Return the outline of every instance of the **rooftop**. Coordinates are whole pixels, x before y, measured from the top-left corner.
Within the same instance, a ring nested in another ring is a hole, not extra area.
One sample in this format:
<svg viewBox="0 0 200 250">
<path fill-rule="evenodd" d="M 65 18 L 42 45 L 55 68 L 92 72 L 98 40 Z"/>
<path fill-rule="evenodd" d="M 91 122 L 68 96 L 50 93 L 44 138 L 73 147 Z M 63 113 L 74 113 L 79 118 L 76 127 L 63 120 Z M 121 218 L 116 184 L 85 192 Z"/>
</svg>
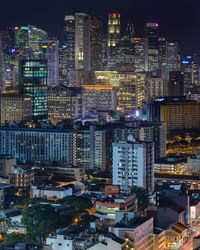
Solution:
<svg viewBox="0 0 200 250">
<path fill-rule="evenodd" d="M 153 220 L 153 218 L 143 217 L 136 217 L 132 219 L 126 223 L 118 223 L 114 226 L 117 228 L 131 228 L 133 229 L 137 227 L 142 224 L 151 219 Z"/>
</svg>

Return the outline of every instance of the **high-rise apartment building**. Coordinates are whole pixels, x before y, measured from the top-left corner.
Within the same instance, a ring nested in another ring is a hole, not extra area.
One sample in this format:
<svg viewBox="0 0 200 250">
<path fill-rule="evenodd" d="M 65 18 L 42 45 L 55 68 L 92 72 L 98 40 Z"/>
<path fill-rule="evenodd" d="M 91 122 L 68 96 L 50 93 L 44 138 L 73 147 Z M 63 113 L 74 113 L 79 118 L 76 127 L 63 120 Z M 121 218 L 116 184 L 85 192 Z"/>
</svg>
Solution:
<svg viewBox="0 0 200 250">
<path fill-rule="evenodd" d="M 135 121 L 133 122 L 125 122 L 121 124 L 116 124 L 116 126 L 112 128 L 112 133 L 111 131 L 108 133 L 112 134 L 112 140 L 113 142 L 118 141 L 126 141 L 128 137 L 129 136 L 133 136 L 136 140 L 143 141 L 154 142 L 154 158 L 157 159 L 161 158 L 166 156 L 166 126 L 160 122 L 139 121 Z"/>
<path fill-rule="evenodd" d="M 72 130 L 40 129 L 16 128 L 0 127 L 0 154 L 5 155 L 10 155 L 16 158 L 19 162 L 23 163 L 30 162 L 34 163 L 36 162 L 40 163 L 46 161 L 53 161 L 64 162 L 72 164 Z"/>
<path fill-rule="evenodd" d="M 73 163 L 75 166 L 82 167 L 86 169 L 97 170 L 105 170 L 107 162 L 106 161 L 106 129 L 96 128 L 92 125 L 88 127 L 78 128 L 80 127 L 74 129 L 73 138 Z"/>
<path fill-rule="evenodd" d="M 138 142 L 134 141 L 134 139 L 129 136 L 127 141 L 123 141 L 115 142 L 111 145 L 113 145 L 113 185 L 120 185 L 121 190 L 125 192 L 130 191 L 133 186 L 144 188 L 150 192 L 154 191 L 154 170 L 153 166 L 154 162 L 154 147 L 153 143 L 149 142 Z"/>
</svg>

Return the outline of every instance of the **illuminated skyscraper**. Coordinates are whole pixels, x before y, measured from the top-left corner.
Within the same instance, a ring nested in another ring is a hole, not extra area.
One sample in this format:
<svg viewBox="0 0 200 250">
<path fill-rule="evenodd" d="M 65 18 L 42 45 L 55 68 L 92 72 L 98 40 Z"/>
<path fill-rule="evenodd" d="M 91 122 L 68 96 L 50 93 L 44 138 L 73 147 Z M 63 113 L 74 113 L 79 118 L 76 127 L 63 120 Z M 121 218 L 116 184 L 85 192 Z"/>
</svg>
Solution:
<svg viewBox="0 0 200 250">
<path fill-rule="evenodd" d="M 126 27 L 126 36 L 130 39 L 132 39 L 134 37 L 135 33 L 135 28 L 133 24 L 128 22 L 127 26 Z"/>
<path fill-rule="evenodd" d="M 135 67 L 134 71 L 137 72 L 144 72 L 145 70 L 145 46 L 144 39 L 139 37 L 136 37 L 132 39 L 133 47 L 134 45 L 134 67 Z"/>
<path fill-rule="evenodd" d="M 89 23 L 90 21 L 89 16 L 85 13 L 76 13 L 75 16 L 75 69 L 78 70 L 84 69 L 85 71 L 90 70 L 90 27 Z"/>
<path fill-rule="evenodd" d="M 63 70 L 65 71 L 66 69 L 66 74 L 68 74 L 70 70 L 74 70 L 75 68 L 75 17 L 71 15 L 66 15 L 64 21 L 64 37 L 63 46 L 61 50 L 60 59 L 62 56 L 62 61 L 59 62 L 63 65 Z M 65 66 L 65 70 L 64 68 Z"/>
<path fill-rule="evenodd" d="M 177 71 L 172 71 L 169 73 L 168 90 L 168 95 L 171 96 L 183 96 L 184 94 L 184 76 L 183 72 Z"/>
<path fill-rule="evenodd" d="M 167 46 L 167 42 L 165 37 L 159 37 L 158 40 L 159 57 L 159 78 L 160 76 L 166 79 L 167 77 L 167 68 L 166 64 L 167 66 L 166 58 L 167 54 L 166 56 L 167 51 L 166 46 Z"/>
<path fill-rule="evenodd" d="M 167 75 L 167 79 L 169 79 L 170 72 L 173 71 L 177 71 L 179 66 L 179 62 L 178 47 L 178 43 L 176 42 L 167 42 L 166 47 L 166 61 Z"/>
<path fill-rule="evenodd" d="M 32 59 L 28 60 L 29 59 L 25 59 L 20 61 L 20 92 L 21 92 L 32 97 L 32 117 L 37 119 L 40 120 L 47 119 L 48 111 L 48 106 L 47 104 L 48 100 L 47 91 L 47 87 L 48 69 L 47 60 Z"/>
<path fill-rule="evenodd" d="M 159 27 L 158 23 L 154 23 L 151 22 L 147 23 L 146 22 L 145 39 L 145 71 L 151 72 L 156 75 L 158 74 L 159 64 L 159 52 L 158 39 L 158 35 Z"/>
<path fill-rule="evenodd" d="M 18 27 L 16 25 L 15 30 L 15 46 L 18 48 L 28 48 L 29 44 L 29 28 L 28 26 L 24 26 Z"/>
<path fill-rule="evenodd" d="M 108 25 L 107 42 L 107 46 L 106 50 L 107 58 L 107 64 L 106 68 L 107 70 L 112 69 L 114 60 L 115 62 L 115 48 L 117 44 L 120 40 L 120 14 L 118 13 L 110 13 L 108 17 Z"/>
<path fill-rule="evenodd" d="M 90 69 L 94 71 L 98 70 L 102 70 L 102 21 L 101 17 L 94 16 L 90 16 Z"/>
<path fill-rule="evenodd" d="M 67 86 L 68 84 L 68 76 L 69 72 L 68 63 L 67 65 L 68 61 L 68 52 L 69 52 L 67 47 L 66 45 L 62 45 L 59 49 L 59 84 L 62 85 L 60 84 Z"/>
<path fill-rule="evenodd" d="M 187 93 L 192 88 L 196 86 L 199 86 L 200 82 L 199 76 L 200 76 L 199 72 L 200 72 L 199 66 L 197 62 L 197 54 L 192 54 L 194 55 L 189 55 L 184 57 L 182 61 L 181 68 L 184 74 L 184 84 L 186 92 Z"/>
<path fill-rule="evenodd" d="M 118 77 L 119 81 L 118 100 L 118 104 L 117 109 L 121 112 L 127 112 L 132 111 L 136 108 L 140 108 L 142 107 L 142 103 L 144 100 L 145 77 L 145 74 L 138 74 L 140 73 L 135 74 L 131 73 L 126 73 L 128 74 L 119 74 Z"/>
<path fill-rule="evenodd" d="M 28 26 L 29 30 L 28 36 L 29 42 L 28 40 L 28 45 L 32 50 L 32 56 L 33 56 L 37 57 L 39 53 L 40 47 L 40 42 L 46 40 L 48 36 L 48 33 L 45 31 L 37 27 L 30 25 Z"/>
<path fill-rule="evenodd" d="M 120 39 L 120 14 L 118 13 L 111 13 L 110 15 L 109 13 L 108 22 L 108 37 L 107 44 L 109 47 L 113 47 L 116 46 L 117 43 Z"/>
<path fill-rule="evenodd" d="M 113 70 L 127 72 L 133 72 L 134 70 L 135 56 L 134 49 L 134 45 L 130 40 L 129 38 L 125 37 L 121 39 L 120 40 L 116 45 L 116 46 L 111 48 L 110 52 L 111 52 L 107 67 L 108 70 Z"/>
<path fill-rule="evenodd" d="M 40 44 L 40 58 L 42 59 L 46 59 L 48 63 L 48 78 L 47 82 L 48 86 L 54 86 L 58 85 L 59 75 L 58 77 L 59 69 L 59 41 L 54 39 L 50 40 L 42 41 Z"/>
</svg>

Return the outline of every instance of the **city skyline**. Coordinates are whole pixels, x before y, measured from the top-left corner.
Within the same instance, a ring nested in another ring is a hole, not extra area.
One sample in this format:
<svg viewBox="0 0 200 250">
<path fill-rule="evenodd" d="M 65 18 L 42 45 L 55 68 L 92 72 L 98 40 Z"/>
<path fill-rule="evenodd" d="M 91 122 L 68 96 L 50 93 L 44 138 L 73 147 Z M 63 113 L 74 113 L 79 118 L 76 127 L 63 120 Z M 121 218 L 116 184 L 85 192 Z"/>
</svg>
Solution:
<svg viewBox="0 0 200 250">
<path fill-rule="evenodd" d="M 144 36 L 144 30 L 145 22 L 152 21 L 159 22 L 162 35 L 169 37 L 169 40 L 179 42 L 182 54 L 199 53 L 200 36 L 195 30 L 200 24 L 200 18 L 198 14 L 198 10 L 200 7 L 200 2 L 193 0 L 192 4 L 184 0 L 180 2 L 182 3 L 170 1 L 161 2 L 156 0 L 149 2 L 144 0 L 140 1 L 132 1 L 128 0 L 126 5 L 121 1 L 115 1 L 111 0 L 100 2 L 88 0 L 86 1 L 75 0 L 77 1 L 65 0 L 60 0 L 59 5 L 55 3 L 48 4 L 46 0 L 41 3 L 39 0 L 26 2 L 25 0 L 21 0 L 17 2 L 13 0 L 7 1 L 3 0 L 1 4 L 0 27 L 2 29 L 7 26 L 14 25 L 25 25 L 30 24 L 35 25 L 48 31 L 51 36 L 55 36 L 62 40 L 62 34 L 64 22 L 64 15 L 73 14 L 76 12 L 85 12 L 91 15 L 98 15 L 103 16 L 104 24 L 104 30 L 106 30 L 106 22 L 109 12 L 117 12 L 121 13 L 122 18 L 122 27 L 125 27 L 126 23 L 129 21 L 133 23 L 136 31 L 136 35 L 140 36 Z"/>
</svg>

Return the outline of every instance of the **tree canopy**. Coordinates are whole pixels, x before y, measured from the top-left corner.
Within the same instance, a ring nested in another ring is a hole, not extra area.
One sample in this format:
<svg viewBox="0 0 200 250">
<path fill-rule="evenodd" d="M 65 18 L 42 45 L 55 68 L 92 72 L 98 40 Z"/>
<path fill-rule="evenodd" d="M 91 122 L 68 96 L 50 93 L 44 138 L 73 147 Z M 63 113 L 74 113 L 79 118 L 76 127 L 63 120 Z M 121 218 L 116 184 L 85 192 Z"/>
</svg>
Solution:
<svg viewBox="0 0 200 250">
<path fill-rule="evenodd" d="M 42 242 L 45 237 L 50 233 L 55 230 L 56 224 L 58 223 L 59 219 L 59 215 L 52 206 L 47 204 L 48 205 L 33 204 L 35 205 L 30 205 L 25 208 L 22 215 L 22 224 L 25 226 L 27 234 L 27 238 L 32 242 L 37 243 Z"/>
<path fill-rule="evenodd" d="M 149 204 L 149 199 L 148 194 L 146 190 L 140 187 L 133 187 L 131 191 L 131 192 L 135 194 L 137 199 L 138 204 L 138 208 L 139 210 L 143 210 L 147 208 Z"/>
</svg>

